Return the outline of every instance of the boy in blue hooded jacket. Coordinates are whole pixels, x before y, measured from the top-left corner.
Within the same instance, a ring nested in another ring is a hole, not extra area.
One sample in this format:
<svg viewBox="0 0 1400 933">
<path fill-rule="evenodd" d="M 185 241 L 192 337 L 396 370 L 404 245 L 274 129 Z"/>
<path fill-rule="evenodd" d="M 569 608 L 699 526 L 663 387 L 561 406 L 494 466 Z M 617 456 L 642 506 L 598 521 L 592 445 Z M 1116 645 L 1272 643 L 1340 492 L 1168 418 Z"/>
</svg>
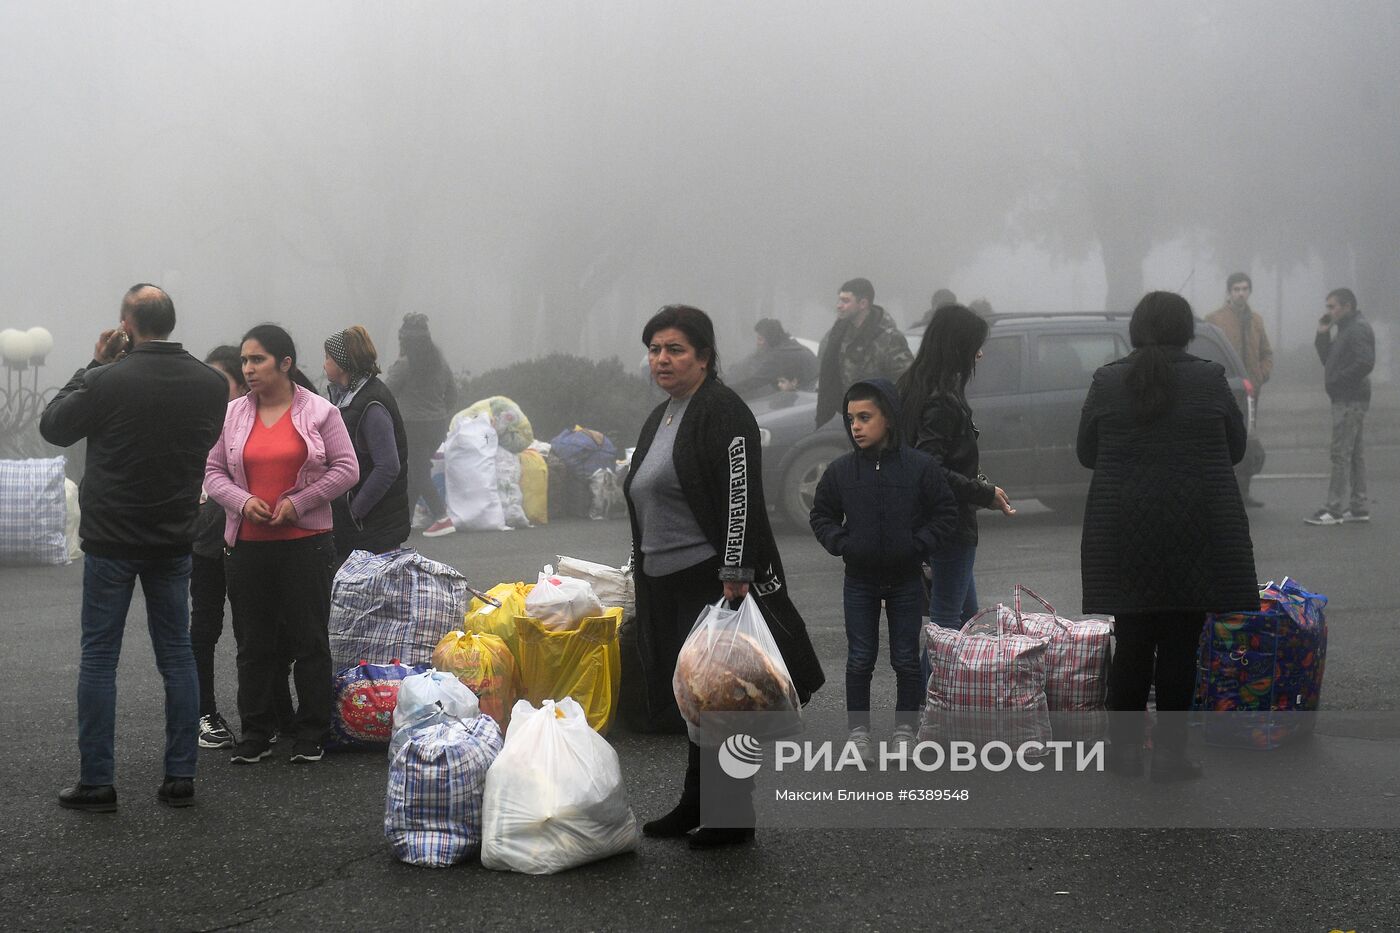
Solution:
<svg viewBox="0 0 1400 933">
<path fill-rule="evenodd" d="M 847 432 L 855 450 L 834 460 L 821 477 L 810 514 L 810 526 L 824 549 L 845 561 L 843 599 L 848 651 L 845 679 L 850 740 L 867 762 L 874 758 L 870 716 L 870 687 L 879 646 L 880 609 L 883 601 L 889 629 L 890 661 L 897 677 L 895 743 L 912 741 L 925 688 L 920 672 L 920 624 L 928 601 L 921 568 L 928 557 L 956 534 L 957 505 L 940 465 L 930 455 L 900 442 L 898 397 L 893 383 L 881 378 L 857 382 L 847 390 L 843 403 Z"/>
</svg>

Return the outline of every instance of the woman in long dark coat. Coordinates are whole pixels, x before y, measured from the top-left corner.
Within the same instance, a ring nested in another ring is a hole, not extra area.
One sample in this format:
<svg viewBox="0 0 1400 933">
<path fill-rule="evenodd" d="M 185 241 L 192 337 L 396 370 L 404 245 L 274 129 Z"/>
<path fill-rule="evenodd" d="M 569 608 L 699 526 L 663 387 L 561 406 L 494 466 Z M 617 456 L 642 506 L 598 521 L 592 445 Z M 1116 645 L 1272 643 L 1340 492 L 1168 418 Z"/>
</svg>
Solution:
<svg viewBox="0 0 1400 933">
<path fill-rule="evenodd" d="M 666 306 L 649 320 L 643 331 L 652 377 L 669 399 L 653 411 L 643 426 L 624 487 L 632 528 L 637 604 L 635 668 L 624 687 L 634 695 L 628 710 L 652 729 L 681 724 L 671 685 L 680 648 L 701 611 L 723 598 L 736 601 L 753 591 L 803 703 L 823 684 L 823 674 L 802 620 L 787 594 L 780 558 L 768 520 L 761 482 L 761 447 L 757 423 L 747 405 L 719 379 L 713 325 L 705 312 L 686 306 Z M 690 838 L 691 847 L 702 848 L 748 841 L 753 829 L 700 827 L 700 781 L 728 781 L 717 766 L 717 750 L 691 744 L 681 800 L 670 813 L 643 826 L 650 837 Z M 751 783 L 731 780 L 723 788 L 728 810 L 751 809 Z"/>
<path fill-rule="evenodd" d="M 1094 471 L 1085 512 L 1081 548 L 1084 612 L 1114 615 L 1116 649 L 1109 675 L 1110 769 L 1121 774 L 1141 774 L 1144 717 L 1122 713 L 1145 710 L 1149 689 L 1155 684 L 1157 709 L 1160 714 L 1153 738 L 1152 780 L 1169 781 L 1200 776 L 1201 768 L 1186 755 L 1186 716 L 1192 695 L 1197 644 L 1207 613 L 1258 609 L 1259 601 L 1249 524 L 1232 468 L 1245 454 L 1246 426 L 1220 365 L 1185 352 L 1195 330 L 1190 304 L 1174 293 L 1151 292 L 1140 301 L 1129 324 L 1132 353 L 1097 370 L 1082 413 L 1077 442 L 1078 460 Z"/>
</svg>

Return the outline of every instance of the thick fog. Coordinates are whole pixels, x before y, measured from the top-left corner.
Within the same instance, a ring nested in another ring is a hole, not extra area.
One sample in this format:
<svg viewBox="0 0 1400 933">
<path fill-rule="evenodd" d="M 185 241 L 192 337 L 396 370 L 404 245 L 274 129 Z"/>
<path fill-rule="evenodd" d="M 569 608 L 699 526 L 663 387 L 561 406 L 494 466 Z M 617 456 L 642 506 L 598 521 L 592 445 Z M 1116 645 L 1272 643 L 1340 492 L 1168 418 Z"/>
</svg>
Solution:
<svg viewBox="0 0 1400 933">
<path fill-rule="evenodd" d="M 396 324 L 405 311 L 425 311 L 455 367 L 478 371 L 554 350 L 640 358 L 640 325 L 659 304 L 684 300 L 711 311 L 722 328 L 721 351 L 747 350 L 756 318 L 776 315 L 798 336 L 820 337 L 842 280 L 865 275 L 898 321 L 914 321 L 942 285 L 1003 310 L 1129 309 L 1145 288 L 1180 289 L 1203 315 L 1222 303 L 1229 271 L 1253 273 L 1256 304 L 1285 348 L 1307 342 L 1328 288 L 1354 287 L 1371 319 L 1388 325 L 1400 295 L 1400 22 L 1393 0 L 1279 3 L 1275 0 L 871 3 L 629 0 L 371 3 L 12 0 L 0 6 L 0 201 L 4 206 L 0 327 L 48 326 L 58 339 L 45 379 L 55 385 L 88 357 L 97 331 L 115 323 L 121 292 L 138 280 L 165 285 L 181 314 L 176 336 L 199 354 L 264 319 L 287 323 L 314 363 L 326 333 L 363 322 L 392 359 Z"/>
</svg>

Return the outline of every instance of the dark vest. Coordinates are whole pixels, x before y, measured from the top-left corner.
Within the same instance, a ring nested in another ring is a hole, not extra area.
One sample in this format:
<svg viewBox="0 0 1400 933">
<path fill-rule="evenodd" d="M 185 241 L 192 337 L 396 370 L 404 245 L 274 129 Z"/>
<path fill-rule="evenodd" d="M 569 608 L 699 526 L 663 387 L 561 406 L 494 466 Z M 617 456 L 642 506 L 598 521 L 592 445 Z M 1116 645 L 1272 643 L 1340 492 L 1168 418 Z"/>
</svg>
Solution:
<svg viewBox="0 0 1400 933">
<path fill-rule="evenodd" d="M 339 409 L 354 448 L 360 469 L 360 479 L 347 496 L 333 501 L 336 537 L 346 541 L 352 546 L 380 552 L 400 545 L 410 535 L 410 506 L 407 496 L 408 461 L 406 432 L 394 396 L 378 377 L 371 377 L 359 390 L 348 405 Z M 360 526 L 351 518 L 348 503 L 361 489 L 373 468 L 368 445 L 360 434 L 360 425 L 367 408 L 373 404 L 381 405 L 390 414 L 400 466 L 399 473 L 380 500 L 364 517 Z"/>
</svg>

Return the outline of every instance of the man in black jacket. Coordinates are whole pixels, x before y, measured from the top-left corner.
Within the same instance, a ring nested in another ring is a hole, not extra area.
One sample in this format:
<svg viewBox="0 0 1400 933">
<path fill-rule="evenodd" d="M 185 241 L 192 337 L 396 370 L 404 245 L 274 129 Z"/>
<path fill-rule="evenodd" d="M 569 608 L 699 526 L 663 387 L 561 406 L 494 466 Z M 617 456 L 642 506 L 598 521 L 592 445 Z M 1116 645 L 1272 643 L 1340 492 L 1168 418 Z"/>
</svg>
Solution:
<svg viewBox="0 0 1400 933">
<path fill-rule="evenodd" d="M 205 461 L 221 430 L 228 395 L 225 379 L 168 338 L 176 323 L 172 301 L 160 288 L 140 283 L 126 292 L 121 308 L 120 327 L 100 334 L 92 361 L 64 386 L 43 412 L 40 428 L 45 440 L 65 447 L 87 438 L 86 471 L 80 488 L 80 536 L 85 554 L 78 703 L 80 780 L 58 794 L 64 808 L 104 812 L 116 810 L 114 779 L 115 678 L 126 615 L 137 578 L 141 581 L 155 657 L 165 685 L 166 735 L 164 778 L 156 796 L 170 806 L 192 805 L 197 755 L 198 685 L 189 636 L 189 585 L 191 546 Z"/>
<path fill-rule="evenodd" d="M 1354 293 L 1348 288 L 1338 288 L 1328 294 L 1325 313 L 1320 320 L 1315 338 L 1315 347 L 1324 366 L 1324 383 L 1332 407 L 1331 474 L 1326 505 L 1304 521 L 1314 526 L 1369 521 L 1363 453 L 1363 427 L 1371 396 L 1370 376 L 1375 360 L 1375 338 L 1371 327 L 1360 313 Z M 1350 486 L 1349 507 L 1343 508 Z"/>
</svg>

